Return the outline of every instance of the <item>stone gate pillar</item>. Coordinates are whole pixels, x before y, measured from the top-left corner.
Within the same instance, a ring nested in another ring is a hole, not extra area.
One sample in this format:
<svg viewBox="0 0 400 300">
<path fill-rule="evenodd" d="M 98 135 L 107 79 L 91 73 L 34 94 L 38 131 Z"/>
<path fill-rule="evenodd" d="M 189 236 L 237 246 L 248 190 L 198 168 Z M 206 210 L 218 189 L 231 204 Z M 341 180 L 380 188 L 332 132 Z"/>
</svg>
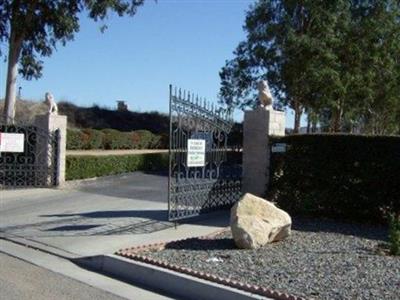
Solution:
<svg viewBox="0 0 400 300">
<path fill-rule="evenodd" d="M 269 180 L 270 154 L 269 136 L 281 136 L 285 135 L 285 113 L 281 111 L 277 111 L 272 109 L 267 109 L 263 107 L 259 107 L 254 110 L 245 112 L 243 127 L 243 176 L 242 193 L 251 193 L 257 196 L 264 197 L 267 190 L 267 184 Z"/>
<path fill-rule="evenodd" d="M 65 172 L 66 150 L 66 141 L 67 117 L 62 115 L 53 114 L 49 114 L 41 115 L 37 116 L 35 120 L 35 125 L 43 129 L 49 133 L 53 133 L 57 130 L 59 130 L 59 134 L 58 137 L 59 141 L 57 151 L 55 154 L 57 155 L 56 179 L 56 185 L 59 186 L 65 183 Z M 52 151 L 46 151 L 42 154 L 47 155 L 44 161 L 48 162 L 54 158 L 48 156 L 51 155 Z M 51 147 L 49 141 L 43 141 L 47 147 Z"/>
</svg>

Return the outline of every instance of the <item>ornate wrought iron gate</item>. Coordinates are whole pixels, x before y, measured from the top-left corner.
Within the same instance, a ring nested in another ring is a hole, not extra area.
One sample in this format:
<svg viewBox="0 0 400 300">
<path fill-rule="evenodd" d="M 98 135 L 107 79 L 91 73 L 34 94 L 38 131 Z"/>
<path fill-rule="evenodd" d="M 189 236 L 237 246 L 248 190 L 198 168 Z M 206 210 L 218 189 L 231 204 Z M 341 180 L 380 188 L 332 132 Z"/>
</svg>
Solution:
<svg viewBox="0 0 400 300">
<path fill-rule="evenodd" d="M 49 133 L 45 130 L 36 126 L 28 124 L 21 124 L 14 122 L 10 126 L 8 123 L 0 121 L 0 133 L 4 136 L 3 134 L 12 133 L 23 134 L 24 141 L 23 152 L 0 152 L 0 189 L 13 188 L 40 187 L 49 187 L 57 184 L 57 177 L 59 137 L 59 130 Z"/>
<path fill-rule="evenodd" d="M 169 163 L 169 185 L 168 202 L 169 220 L 177 220 L 196 216 L 204 212 L 230 206 L 238 200 L 241 194 L 241 166 L 233 164 L 228 158 L 230 150 L 228 144 L 228 136 L 233 124 L 232 111 L 221 108 L 217 108 L 198 97 L 170 86 L 170 120 Z"/>
</svg>

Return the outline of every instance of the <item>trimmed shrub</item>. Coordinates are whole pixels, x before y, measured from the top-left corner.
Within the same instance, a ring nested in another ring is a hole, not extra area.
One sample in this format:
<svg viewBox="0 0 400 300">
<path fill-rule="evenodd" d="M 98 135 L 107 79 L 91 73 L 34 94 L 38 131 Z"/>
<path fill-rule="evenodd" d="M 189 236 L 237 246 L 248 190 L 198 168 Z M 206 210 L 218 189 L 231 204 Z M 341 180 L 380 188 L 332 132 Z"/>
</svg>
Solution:
<svg viewBox="0 0 400 300">
<path fill-rule="evenodd" d="M 135 145 L 137 149 L 154 149 L 159 148 L 159 147 L 161 143 L 161 137 L 154 134 L 147 130 L 139 130 L 132 132 L 132 134 L 138 137 L 138 143 Z"/>
<path fill-rule="evenodd" d="M 77 150 L 84 149 L 84 146 L 85 142 L 88 138 L 84 136 L 84 132 L 83 134 L 82 131 L 78 129 L 67 129 L 67 133 L 66 148 L 69 150 Z"/>
<path fill-rule="evenodd" d="M 117 130 L 113 129 L 105 129 L 101 131 L 104 133 L 103 144 L 104 149 L 134 149 L 133 145 L 132 140 L 130 137 L 130 133 L 128 132 L 121 132 Z"/>
<path fill-rule="evenodd" d="M 113 129 L 105 129 L 101 130 L 89 129 L 68 129 L 67 136 L 67 150 L 80 150 L 103 149 L 111 150 L 118 149 L 151 149 L 168 148 L 168 140 L 158 135 L 156 135 L 147 130 L 139 130 L 131 132 L 123 132 Z"/>
<path fill-rule="evenodd" d="M 280 138 L 273 138 L 272 142 L 287 143 L 287 153 L 276 153 L 272 155 L 269 197 L 276 201 L 280 207 L 294 214 L 308 215 L 356 221 L 383 222 L 380 208 L 392 205 L 396 212 L 400 212 L 400 137 L 386 136 L 332 135 L 294 135 Z"/>
<path fill-rule="evenodd" d="M 66 161 L 66 180 L 70 180 L 90 178 L 131 172 L 136 171 L 163 171 L 168 170 L 168 154 L 164 153 L 158 153 L 154 154 L 126 155 L 89 156 L 67 156 Z"/>
<path fill-rule="evenodd" d="M 85 138 L 83 145 L 83 149 L 89 150 L 94 149 L 101 149 L 103 148 L 103 144 L 104 134 L 102 131 L 93 129 L 83 129 L 82 132 Z"/>
</svg>

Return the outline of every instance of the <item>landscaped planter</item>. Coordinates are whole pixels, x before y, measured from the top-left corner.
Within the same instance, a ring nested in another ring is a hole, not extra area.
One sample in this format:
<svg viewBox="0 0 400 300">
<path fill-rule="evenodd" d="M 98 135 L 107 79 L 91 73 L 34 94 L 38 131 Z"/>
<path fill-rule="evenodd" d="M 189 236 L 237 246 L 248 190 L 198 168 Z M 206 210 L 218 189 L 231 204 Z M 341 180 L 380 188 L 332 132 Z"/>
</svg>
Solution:
<svg viewBox="0 0 400 300">
<path fill-rule="evenodd" d="M 121 250 L 116 254 L 129 258 L 181 272 L 276 299 L 294 299 L 302 297 L 309 299 L 396 299 L 400 286 L 400 257 L 384 255 L 379 249 L 386 236 L 386 228 L 338 223 L 331 221 L 294 220 L 292 235 L 285 241 L 271 244 L 256 250 L 237 250 L 228 230 L 211 237 L 195 238 L 143 247 Z"/>
</svg>

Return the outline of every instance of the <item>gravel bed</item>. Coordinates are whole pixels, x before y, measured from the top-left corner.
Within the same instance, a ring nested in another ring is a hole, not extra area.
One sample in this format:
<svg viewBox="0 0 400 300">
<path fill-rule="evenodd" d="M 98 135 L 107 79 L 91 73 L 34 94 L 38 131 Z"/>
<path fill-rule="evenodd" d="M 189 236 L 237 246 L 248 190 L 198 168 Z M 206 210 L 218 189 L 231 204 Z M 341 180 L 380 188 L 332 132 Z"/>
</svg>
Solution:
<svg viewBox="0 0 400 300">
<path fill-rule="evenodd" d="M 338 223 L 331 221 L 302 219 L 294 221 L 292 229 L 292 235 L 284 241 L 271 244 L 256 250 L 242 250 L 236 249 L 229 230 L 213 238 L 207 239 L 190 239 L 185 241 L 168 243 L 165 250 L 158 251 L 150 251 L 141 254 L 181 266 L 235 280 L 257 285 L 309 299 L 400 299 L 400 257 L 384 255 L 378 250 L 386 237 L 386 230 L 381 227 Z"/>
</svg>

